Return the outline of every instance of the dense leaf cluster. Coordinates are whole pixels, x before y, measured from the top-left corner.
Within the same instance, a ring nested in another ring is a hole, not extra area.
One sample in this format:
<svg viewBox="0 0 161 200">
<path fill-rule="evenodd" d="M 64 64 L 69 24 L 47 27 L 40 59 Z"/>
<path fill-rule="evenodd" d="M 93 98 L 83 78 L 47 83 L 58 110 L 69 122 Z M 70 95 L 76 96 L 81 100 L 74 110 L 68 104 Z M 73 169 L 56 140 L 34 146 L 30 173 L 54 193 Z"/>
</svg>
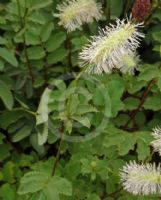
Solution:
<svg viewBox="0 0 161 200">
<path fill-rule="evenodd" d="M 83 45 L 87 43 L 90 35 L 97 34 L 98 26 L 103 27 L 117 18 L 122 18 L 130 14 L 134 0 L 108 0 L 100 1 L 103 6 L 104 14 L 100 21 L 85 25 L 79 30 L 68 34 L 64 28 L 58 25 L 58 19 L 53 17 L 56 7 L 60 2 L 56 0 L 11 0 L 9 1 L 0 1 L 0 120 L 0 200 L 117 200 L 135 200 L 158 199 L 158 195 L 151 197 L 134 196 L 122 190 L 120 182 L 119 172 L 123 165 L 130 160 L 141 162 L 151 161 L 160 162 L 158 154 L 154 154 L 150 144 L 153 139 L 150 133 L 153 128 L 161 124 L 161 12 L 160 1 L 152 1 L 152 10 L 145 22 L 144 32 L 146 36 L 141 45 L 139 52 L 141 61 L 134 76 L 123 75 L 118 72 L 102 76 L 83 74 L 76 76 L 82 70 L 78 56 Z"/>
</svg>

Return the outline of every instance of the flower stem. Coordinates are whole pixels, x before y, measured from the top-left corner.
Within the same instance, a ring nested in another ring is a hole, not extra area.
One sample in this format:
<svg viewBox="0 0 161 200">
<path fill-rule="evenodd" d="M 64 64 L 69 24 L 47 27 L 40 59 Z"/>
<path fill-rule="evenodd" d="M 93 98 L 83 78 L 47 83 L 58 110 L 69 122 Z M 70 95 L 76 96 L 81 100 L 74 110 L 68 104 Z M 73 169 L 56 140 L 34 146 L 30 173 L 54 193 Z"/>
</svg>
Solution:
<svg viewBox="0 0 161 200">
<path fill-rule="evenodd" d="M 149 83 L 141 98 L 140 104 L 138 105 L 137 109 L 133 112 L 132 113 L 130 118 L 127 122 L 123 127 L 123 129 L 126 129 L 124 130 L 128 129 L 128 126 L 132 121 L 135 117 L 138 112 L 139 112 L 145 101 L 151 89 L 156 82 L 156 79 L 152 79 Z"/>
</svg>

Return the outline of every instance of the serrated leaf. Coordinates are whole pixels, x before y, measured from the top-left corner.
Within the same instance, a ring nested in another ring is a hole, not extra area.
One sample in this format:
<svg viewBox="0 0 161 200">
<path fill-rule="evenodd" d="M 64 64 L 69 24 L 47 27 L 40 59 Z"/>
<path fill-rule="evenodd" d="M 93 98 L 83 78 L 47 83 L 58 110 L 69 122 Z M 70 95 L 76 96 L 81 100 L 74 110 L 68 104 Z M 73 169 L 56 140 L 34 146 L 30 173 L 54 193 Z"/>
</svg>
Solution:
<svg viewBox="0 0 161 200">
<path fill-rule="evenodd" d="M 30 10 L 35 10 L 43 8 L 50 5 L 51 3 L 52 5 L 52 0 L 44 0 L 46 1 L 42 0 L 34 0 L 32 6 L 31 5 Z"/>
<path fill-rule="evenodd" d="M 153 65 L 148 64 L 144 65 L 144 68 L 142 68 L 141 72 L 138 77 L 138 80 L 140 81 L 144 80 L 142 81 L 149 81 L 153 79 L 154 78 L 158 77 L 160 73 L 160 71 L 157 65 Z"/>
<path fill-rule="evenodd" d="M 7 42 L 7 40 L 3 37 L 0 36 L 0 43 L 1 45 L 5 45 Z"/>
<path fill-rule="evenodd" d="M 49 112 L 48 105 L 50 97 L 50 95 L 52 91 L 53 90 L 51 90 L 48 88 L 46 88 L 43 93 L 41 97 L 37 112 L 36 120 L 36 124 L 38 125 L 44 123 L 48 121 L 48 116 Z"/>
<path fill-rule="evenodd" d="M 89 119 L 88 118 L 84 116 L 85 117 L 77 116 L 72 116 L 71 118 L 75 120 L 84 126 L 88 128 L 90 128 L 91 124 Z"/>
<path fill-rule="evenodd" d="M 61 177 L 55 176 L 53 177 L 52 178 L 48 186 L 49 189 L 50 187 L 53 191 L 54 193 L 54 189 L 58 194 L 62 194 L 67 196 L 71 196 L 72 194 L 72 186 L 70 182 L 66 179 Z"/>
<path fill-rule="evenodd" d="M 104 105 L 104 99 L 102 91 L 98 88 L 97 87 L 94 89 L 93 96 L 93 101 L 96 106 L 100 106 Z"/>
<path fill-rule="evenodd" d="M 27 194 L 29 193 L 33 193 L 43 190 L 45 185 L 47 185 L 49 183 L 50 179 L 49 175 L 45 173 L 41 172 L 33 171 L 34 172 L 29 172 L 24 175 L 21 179 L 20 181 L 20 185 L 18 189 L 18 194 L 21 195 Z"/>
<path fill-rule="evenodd" d="M 22 127 L 19 131 L 15 133 L 12 139 L 13 142 L 18 142 L 29 136 L 32 130 L 32 126 L 26 125 Z"/>
<path fill-rule="evenodd" d="M 72 124 L 73 126 L 72 120 L 67 119 L 67 120 L 64 121 L 64 123 L 65 131 L 70 134 L 72 131 Z"/>
<path fill-rule="evenodd" d="M 10 110 L 12 109 L 14 102 L 12 94 L 10 90 L 10 89 L 7 84 L 0 80 L 0 96 L 5 106 Z"/>
<path fill-rule="evenodd" d="M 161 43 L 161 30 L 160 32 L 158 31 L 159 32 L 154 32 L 152 35 L 154 40 Z"/>
<path fill-rule="evenodd" d="M 5 200 L 15 200 L 16 194 L 15 190 L 14 190 L 10 184 L 6 183 L 7 184 L 2 185 L 0 189 L 0 197 Z"/>
<path fill-rule="evenodd" d="M 129 151 L 134 149 L 134 145 L 136 144 L 136 140 L 137 140 L 135 135 L 132 135 L 131 133 L 131 135 L 127 133 L 125 136 L 125 140 L 120 144 L 118 149 L 119 151 L 119 155 L 126 155 Z"/>
<path fill-rule="evenodd" d="M 59 90 L 64 91 L 66 89 L 66 85 L 64 81 L 60 79 L 55 79 L 53 80 L 53 79 L 48 82 L 53 86 L 56 86 Z"/>
<path fill-rule="evenodd" d="M 74 47 L 73 50 L 76 51 L 81 49 L 83 45 L 85 45 L 86 44 L 88 40 L 86 36 L 82 35 L 84 36 L 73 38 L 71 41 Z"/>
<path fill-rule="evenodd" d="M 78 94 L 72 94 L 69 98 L 67 104 L 67 113 L 70 115 L 68 116 L 73 115 L 76 113 L 78 105 L 79 105 L 79 98 Z"/>
<path fill-rule="evenodd" d="M 147 109 L 156 111 L 161 109 L 161 98 L 156 96 L 150 96 L 152 97 L 148 97 L 145 102 L 144 104 L 144 108 Z"/>
<path fill-rule="evenodd" d="M 123 102 L 125 105 L 125 110 L 132 110 L 136 109 L 140 102 L 140 100 L 132 97 L 130 97 L 126 98 Z"/>
<path fill-rule="evenodd" d="M 41 39 L 42 42 L 46 42 L 49 38 L 51 34 L 54 27 L 54 24 L 51 22 L 47 22 L 42 28 L 40 35 Z"/>
<path fill-rule="evenodd" d="M 46 23 L 46 19 L 44 15 L 40 12 L 32 12 L 32 13 L 28 18 L 28 20 L 37 24 L 37 23 L 43 25 Z"/>
<path fill-rule="evenodd" d="M 91 112 L 98 112 L 97 108 L 91 105 L 80 105 L 78 106 L 76 111 L 77 115 L 81 115 Z"/>
<path fill-rule="evenodd" d="M 4 60 L 0 58 L 0 71 L 3 71 L 5 66 L 5 64 Z"/>
<path fill-rule="evenodd" d="M 4 128 L 4 129 L 6 128 L 13 123 L 17 121 L 24 116 L 24 115 L 23 111 L 8 111 L 4 112 L 4 113 L 0 115 L 0 127 Z"/>
<path fill-rule="evenodd" d="M 96 194 L 89 194 L 87 200 L 101 200 L 99 196 Z M 110 200 L 110 199 L 109 198 L 109 200 Z"/>
<path fill-rule="evenodd" d="M 15 176 L 14 178 L 15 174 L 15 166 L 13 162 L 12 161 L 8 161 L 4 166 L 2 170 L 3 176 L 3 181 L 7 182 L 8 183 L 14 183 L 15 181 Z"/>
<path fill-rule="evenodd" d="M 59 48 L 61 44 L 65 41 L 66 37 L 65 33 L 64 32 L 61 32 L 53 34 L 52 35 L 49 39 L 46 44 L 46 48 L 48 52 L 51 52 Z"/>
<path fill-rule="evenodd" d="M 34 47 L 29 47 L 27 50 L 29 58 L 29 59 L 33 60 L 37 60 L 43 58 L 45 56 L 45 52 L 43 48 L 39 46 L 32 46 Z"/>
<path fill-rule="evenodd" d="M 62 194 L 67 196 L 71 196 L 72 194 L 72 186 L 70 182 L 66 179 L 61 177 L 55 176 L 52 177 L 48 174 L 44 172 L 37 171 L 34 171 L 26 173 L 20 180 L 20 185 L 18 189 L 18 194 L 21 195 L 39 192 L 39 191 L 43 191 L 46 196 L 49 199 L 47 200 L 59 199 L 59 194 Z"/>
<path fill-rule="evenodd" d="M 0 57 L 2 58 L 13 66 L 17 67 L 18 65 L 17 59 L 16 58 L 13 53 L 14 52 L 10 52 L 7 48 L 0 48 Z"/>
<path fill-rule="evenodd" d="M 45 124 L 39 124 L 41 125 L 37 126 L 38 136 L 38 145 L 40 145 L 40 146 L 46 143 L 46 142 L 48 138 L 48 122 L 43 123 Z"/>
<path fill-rule="evenodd" d="M 136 82 L 136 78 L 132 77 L 130 77 L 130 81 L 128 82 L 127 89 L 130 94 L 133 94 L 138 91 L 146 85 L 146 81 L 139 81 L 137 80 Z"/>
<path fill-rule="evenodd" d="M 30 142 L 33 148 L 41 155 L 45 153 L 45 149 L 43 145 L 40 146 L 38 143 L 38 135 L 36 134 L 32 134 L 30 137 Z"/>
<path fill-rule="evenodd" d="M 66 56 L 68 53 L 65 49 L 60 49 L 51 53 L 47 56 L 47 60 L 48 64 L 53 64 L 58 62 L 63 61 L 63 60 Z"/>
<path fill-rule="evenodd" d="M 41 43 L 39 36 L 38 36 L 35 34 L 31 32 L 27 32 L 25 35 L 26 43 L 28 45 L 37 45 Z"/>
<path fill-rule="evenodd" d="M 111 116 L 114 117 L 115 117 L 120 110 L 123 109 L 124 106 L 121 100 L 121 98 L 123 94 L 125 88 L 123 83 L 118 80 L 112 80 L 108 83 L 107 87 L 108 85 L 108 91 L 110 99 L 111 104 L 111 108 L 108 109 L 111 110 Z M 118 88 L 119 88 L 119 90 L 115 89 Z"/>
<path fill-rule="evenodd" d="M 11 148 L 9 145 L 5 144 L 0 144 L 0 150 L 1 148 L 0 155 L 0 161 L 2 161 L 10 156 L 10 152 Z"/>
<path fill-rule="evenodd" d="M 121 134 L 120 136 L 119 134 L 117 135 L 107 136 L 104 138 L 103 145 L 104 146 L 107 148 L 111 146 L 115 146 L 113 145 L 119 146 L 121 142 L 122 144 L 125 140 L 125 137 Z"/>
<path fill-rule="evenodd" d="M 29 199 L 32 200 L 46 200 L 46 197 L 43 191 L 41 192 L 37 193 L 39 194 L 35 193 L 35 195 L 34 195 Z"/>
<path fill-rule="evenodd" d="M 138 159 L 142 161 L 144 161 L 150 154 L 150 147 L 146 142 L 141 139 L 140 138 L 137 142 L 137 147 Z"/>
<path fill-rule="evenodd" d="M 153 49 L 155 52 L 156 50 L 157 54 L 158 52 L 161 57 L 161 45 L 155 45 Z"/>
<path fill-rule="evenodd" d="M 111 14 L 114 18 L 119 17 L 119 16 L 121 13 L 123 5 L 123 2 L 119 0 L 115 0 L 111 1 L 110 7 L 111 11 Z M 107 5 L 109 3 L 107 0 Z"/>
</svg>

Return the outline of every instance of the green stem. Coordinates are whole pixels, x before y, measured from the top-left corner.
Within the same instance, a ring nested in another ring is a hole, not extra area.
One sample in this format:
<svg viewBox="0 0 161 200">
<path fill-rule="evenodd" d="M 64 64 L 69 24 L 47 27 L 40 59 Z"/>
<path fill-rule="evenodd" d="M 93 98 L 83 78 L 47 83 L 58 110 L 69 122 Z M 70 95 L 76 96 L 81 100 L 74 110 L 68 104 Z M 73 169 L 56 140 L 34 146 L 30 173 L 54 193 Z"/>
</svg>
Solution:
<svg viewBox="0 0 161 200">
<path fill-rule="evenodd" d="M 14 111 L 22 111 L 26 112 L 35 116 L 37 115 L 37 113 L 24 108 L 20 108 L 22 107 L 18 108 L 15 108 L 11 110 Z"/>
<path fill-rule="evenodd" d="M 55 174 L 56 168 L 60 157 L 61 149 L 62 145 L 64 140 L 63 141 L 64 129 L 64 124 L 62 121 L 62 126 L 60 132 L 61 130 L 61 135 L 59 144 L 58 149 L 55 160 L 53 168 L 52 175 L 53 177 Z M 86 67 L 76 76 L 75 81 L 74 79 L 72 83 L 76 85 L 79 79 L 82 75 L 86 69 Z"/>
<path fill-rule="evenodd" d="M 33 84 L 34 81 L 34 78 L 31 65 L 28 54 L 27 49 L 25 35 L 23 35 L 23 37 L 24 51 L 26 60 L 29 73 L 30 76 Z M 21 11 L 21 9 L 20 0 L 17 0 L 18 9 L 19 19 L 20 17 L 21 29 L 25 28 L 24 27 L 24 23 L 25 24 Z"/>
<path fill-rule="evenodd" d="M 60 157 L 61 149 L 64 139 L 63 141 L 64 127 L 64 125 L 62 121 L 61 135 L 59 144 L 58 149 L 55 160 L 53 168 L 52 175 L 53 177 L 55 174 L 56 168 Z"/>
</svg>

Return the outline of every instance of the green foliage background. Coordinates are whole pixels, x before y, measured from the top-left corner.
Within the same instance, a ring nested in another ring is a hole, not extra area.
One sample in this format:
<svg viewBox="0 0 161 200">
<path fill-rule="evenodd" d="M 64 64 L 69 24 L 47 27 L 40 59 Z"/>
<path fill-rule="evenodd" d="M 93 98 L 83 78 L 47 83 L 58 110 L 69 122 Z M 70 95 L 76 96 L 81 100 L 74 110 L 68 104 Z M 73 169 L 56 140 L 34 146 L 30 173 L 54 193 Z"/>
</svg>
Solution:
<svg viewBox="0 0 161 200">
<path fill-rule="evenodd" d="M 130 160 L 135 160 L 139 162 L 147 162 L 154 161 L 159 163 L 160 159 L 157 153 L 153 153 L 150 143 L 153 139 L 150 133 L 153 128 L 161 124 L 161 14 L 160 1 L 153 1 L 153 9 L 142 31 L 146 34 L 139 50 L 141 63 L 135 76 L 122 75 L 116 72 L 110 75 L 96 76 L 83 75 L 79 80 L 72 82 L 76 73 L 82 70 L 79 66 L 78 54 L 91 35 L 97 34 L 98 26 L 103 27 L 116 18 L 122 18 L 130 14 L 133 0 L 111 0 L 110 13 L 109 12 L 109 1 L 100 1 L 104 8 L 104 14 L 99 23 L 94 22 L 88 25 L 84 25 L 82 29 L 69 34 L 63 28 L 58 25 L 58 19 L 53 17 L 58 0 L 12 0 L 10 1 L 0 1 L 0 30 L 1 34 L 0 39 L 0 200 L 103 200 L 134 200 L 159 199 L 158 195 L 150 197 L 133 196 L 123 191 L 120 182 L 119 172 L 123 165 Z M 81 142 L 69 142 L 70 138 L 74 138 L 79 135 L 82 139 L 92 135 L 92 139 Z M 62 141 L 57 135 L 59 130 L 69 136 L 69 140 Z M 73 77 L 66 80 L 64 74 L 73 73 Z M 52 90 L 46 86 L 53 85 Z M 63 142 L 59 150 L 60 140 Z M 76 87 L 71 95 L 73 86 Z M 53 128 L 48 128 L 50 123 Z M 94 138 L 92 134 L 97 134 Z"/>
</svg>

